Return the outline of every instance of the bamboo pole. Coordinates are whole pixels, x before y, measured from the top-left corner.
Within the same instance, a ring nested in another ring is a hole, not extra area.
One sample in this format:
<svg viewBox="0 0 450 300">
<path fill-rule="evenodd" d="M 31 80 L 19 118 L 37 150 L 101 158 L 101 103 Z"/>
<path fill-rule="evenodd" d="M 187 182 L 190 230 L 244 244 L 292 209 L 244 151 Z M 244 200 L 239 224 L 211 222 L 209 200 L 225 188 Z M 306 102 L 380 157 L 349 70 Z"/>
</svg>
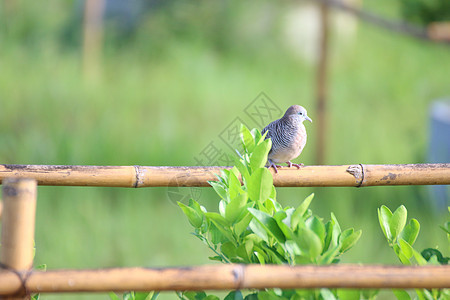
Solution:
<svg viewBox="0 0 450 300">
<path fill-rule="evenodd" d="M 31 273 L 26 282 L 26 289 L 32 293 L 92 292 L 100 292 L 115 291 L 119 292 L 131 290 L 140 291 L 220 290 L 276 288 L 288 289 L 301 288 L 319 288 L 323 287 L 336 288 L 450 288 L 450 266 L 381 266 L 373 265 L 369 266 L 353 265 L 314 266 L 260 265 L 244 265 L 224 264 L 177 268 L 120 268 L 89 270 L 68 270 L 38 271 Z M 20 286 L 9 273 L 0 273 L 0 295 L 7 295 L 17 290 Z"/>
<path fill-rule="evenodd" d="M 329 13 L 328 6 L 324 3 L 319 3 L 320 29 L 319 46 L 318 44 L 319 52 L 316 79 L 316 98 L 317 120 L 317 132 L 316 163 L 320 165 L 324 163 L 326 158 L 327 140 L 327 129 L 328 107 L 327 103 L 328 97 L 328 75 L 329 41 Z"/>
<path fill-rule="evenodd" d="M 215 174 L 219 174 L 221 169 L 227 169 L 231 167 L 184 167 L 130 166 L 70 166 L 48 165 L 10 165 L 2 164 L 0 168 L 0 182 L 9 177 L 33 178 L 37 180 L 39 185 L 76 186 L 132 187 L 136 188 L 141 187 L 196 186 L 209 186 L 208 181 L 217 179 Z M 306 166 L 301 169 L 282 167 L 276 175 L 271 168 L 275 186 L 284 187 L 323 187 L 327 186 L 344 187 L 378 186 L 391 185 L 443 185 L 450 184 L 450 163 L 433 164 L 378 165 L 366 165 L 362 164 L 333 166 Z"/>
<path fill-rule="evenodd" d="M 33 262 L 33 256 L 35 219 L 37 184 L 36 180 L 32 179 L 25 179 L 9 178 L 4 181 L 3 186 L 4 212 L 2 222 L 1 244 L 0 251 L 0 259 L 1 267 L 5 269 L 0 271 L 0 274 L 6 274 L 6 278 L 4 282 L 10 285 L 15 284 L 15 288 L 11 293 L 20 297 L 12 299 L 22 299 L 26 296 L 26 291 L 21 285 L 21 278 L 31 269 Z"/>
<path fill-rule="evenodd" d="M 450 43 L 450 22 L 434 22 L 427 26 L 427 32 L 430 39 L 434 41 L 441 41 L 445 42 Z"/>
<path fill-rule="evenodd" d="M 83 36 L 83 51 L 82 55 L 83 63 L 82 61 L 84 75 L 86 80 L 98 79 L 100 73 L 100 66 L 103 38 L 103 14 L 105 7 L 105 0 L 86 0 L 84 6 Z"/>
</svg>

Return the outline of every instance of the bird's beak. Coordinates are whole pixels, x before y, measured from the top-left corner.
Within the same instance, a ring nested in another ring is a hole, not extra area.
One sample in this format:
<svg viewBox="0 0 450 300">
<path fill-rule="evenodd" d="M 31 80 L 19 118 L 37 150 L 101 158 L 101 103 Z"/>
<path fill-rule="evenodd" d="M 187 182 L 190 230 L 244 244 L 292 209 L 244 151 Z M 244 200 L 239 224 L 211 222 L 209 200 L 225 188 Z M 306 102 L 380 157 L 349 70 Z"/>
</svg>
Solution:
<svg viewBox="0 0 450 300">
<path fill-rule="evenodd" d="M 305 119 L 312 123 L 313 122 L 311 118 L 307 116 L 305 116 Z"/>
</svg>

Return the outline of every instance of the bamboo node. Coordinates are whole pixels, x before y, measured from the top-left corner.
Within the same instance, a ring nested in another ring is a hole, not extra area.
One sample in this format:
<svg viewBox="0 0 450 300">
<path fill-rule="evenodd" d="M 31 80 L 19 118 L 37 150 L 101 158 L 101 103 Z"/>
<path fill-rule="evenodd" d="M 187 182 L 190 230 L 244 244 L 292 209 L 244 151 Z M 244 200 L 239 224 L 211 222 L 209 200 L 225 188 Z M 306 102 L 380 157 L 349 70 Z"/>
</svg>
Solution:
<svg viewBox="0 0 450 300">
<path fill-rule="evenodd" d="M 236 289 L 237 290 L 238 290 L 242 289 L 244 285 L 245 273 L 245 266 L 243 265 L 236 265 L 232 272 L 234 278 Z"/>
<path fill-rule="evenodd" d="M 362 184 L 364 177 L 363 168 L 362 164 L 358 164 L 360 165 L 351 165 L 348 167 L 346 171 L 352 175 L 356 180 L 356 187 L 360 187 Z"/>
<path fill-rule="evenodd" d="M 134 165 L 135 173 L 135 182 L 133 186 L 134 188 L 138 188 L 143 186 L 144 185 L 144 181 L 146 174 L 147 171 L 146 168 L 139 165 Z"/>
<path fill-rule="evenodd" d="M 2 191 L 4 198 L 5 196 L 10 197 L 16 197 L 20 194 L 25 193 L 29 193 L 34 195 L 34 191 L 27 188 L 23 188 L 17 185 L 20 182 L 26 182 L 35 181 L 34 179 L 26 178 L 13 177 L 9 177 L 4 179 Z"/>
<path fill-rule="evenodd" d="M 20 281 L 20 285 L 17 290 L 17 291 L 8 296 L 10 296 L 14 297 L 15 296 L 22 297 L 26 296 L 26 300 L 30 298 L 31 293 L 27 287 L 27 281 L 30 276 L 32 273 L 32 267 L 28 270 L 24 271 L 19 271 L 12 268 L 5 264 L 0 262 L 0 270 L 8 271 L 12 273 L 17 276 L 18 280 Z"/>
</svg>

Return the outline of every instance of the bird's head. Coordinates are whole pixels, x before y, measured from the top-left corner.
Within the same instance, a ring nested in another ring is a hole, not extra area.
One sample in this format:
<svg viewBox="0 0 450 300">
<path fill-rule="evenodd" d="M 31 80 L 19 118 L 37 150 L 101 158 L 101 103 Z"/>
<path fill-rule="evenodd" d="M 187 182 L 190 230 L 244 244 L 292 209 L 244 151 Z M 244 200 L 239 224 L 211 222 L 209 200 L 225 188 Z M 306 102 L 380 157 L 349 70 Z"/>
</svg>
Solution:
<svg viewBox="0 0 450 300">
<path fill-rule="evenodd" d="M 298 105 L 294 105 L 290 107 L 289 107 L 286 112 L 285 111 L 284 117 L 292 117 L 297 119 L 301 121 L 302 122 L 306 120 L 307 120 L 312 123 L 312 119 L 309 117 L 308 117 L 306 109 L 303 107 Z"/>
</svg>

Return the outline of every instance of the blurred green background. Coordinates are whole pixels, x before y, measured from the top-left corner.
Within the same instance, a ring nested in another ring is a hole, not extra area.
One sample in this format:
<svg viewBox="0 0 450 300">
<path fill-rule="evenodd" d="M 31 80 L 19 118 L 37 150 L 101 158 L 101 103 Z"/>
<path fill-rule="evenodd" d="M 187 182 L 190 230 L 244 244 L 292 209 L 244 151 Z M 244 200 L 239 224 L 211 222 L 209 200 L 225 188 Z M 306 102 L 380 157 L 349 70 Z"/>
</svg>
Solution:
<svg viewBox="0 0 450 300">
<path fill-rule="evenodd" d="M 243 111 L 262 91 L 283 111 L 293 103 L 305 106 L 313 120 L 316 119 L 314 41 L 303 36 L 310 26 L 292 21 L 301 19 L 304 2 L 286 1 L 275 3 L 268 1 L 149 1 L 143 6 L 134 6 L 140 18 L 128 20 L 113 14 L 106 19 L 101 53 L 94 65 L 83 66 L 82 19 L 84 1 L 4 1 L 0 5 L 0 164 L 126 165 L 173 166 L 196 165 L 194 158 L 212 141 L 225 149 L 218 136 L 237 117 L 251 124 Z M 417 40 L 368 25 L 350 18 L 350 28 L 347 32 L 341 23 L 331 23 L 328 130 L 326 156 L 326 164 L 397 164 L 426 162 L 429 137 L 429 105 L 433 100 L 450 95 L 450 47 Z M 208 263 L 210 253 L 202 243 L 190 234 L 191 228 L 181 211 L 168 196 L 168 188 L 144 188 L 42 187 L 38 190 L 35 265 L 45 263 L 50 268 L 95 268 L 119 266 L 170 266 Z M 343 262 L 378 263 L 398 263 L 388 246 L 378 224 L 376 208 L 383 204 L 393 209 L 404 203 L 411 217 L 417 218 L 422 226 L 416 249 L 439 246 L 446 254 L 445 235 L 438 227 L 446 218 L 444 211 L 433 206 L 428 187 L 418 186 L 398 187 L 338 188 L 278 188 L 278 200 L 285 205 L 296 205 L 313 191 L 316 195 L 311 208 L 327 220 L 333 211 L 344 228 L 351 227 L 364 230 L 360 242 L 343 258 Z M 366 0 L 362 4 L 364 8 L 394 18 L 400 17 L 399 2 Z M 316 124 L 306 124 L 310 141 L 297 162 L 314 165 Z M 217 207 L 218 199 L 209 187 L 194 190 L 201 203 L 211 209 Z M 83 297 L 105 299 L 105 294 Z M 81 295 L 65 295 L 69 299 L 79 299 Z M 164 299 L 174 299 L 174 294 L 166 294 Z M 180 193 L 189 194 L 193 190 L 182 189 Z M 61 297 L 44 295 L 44 299 Z"/>
</svg>

